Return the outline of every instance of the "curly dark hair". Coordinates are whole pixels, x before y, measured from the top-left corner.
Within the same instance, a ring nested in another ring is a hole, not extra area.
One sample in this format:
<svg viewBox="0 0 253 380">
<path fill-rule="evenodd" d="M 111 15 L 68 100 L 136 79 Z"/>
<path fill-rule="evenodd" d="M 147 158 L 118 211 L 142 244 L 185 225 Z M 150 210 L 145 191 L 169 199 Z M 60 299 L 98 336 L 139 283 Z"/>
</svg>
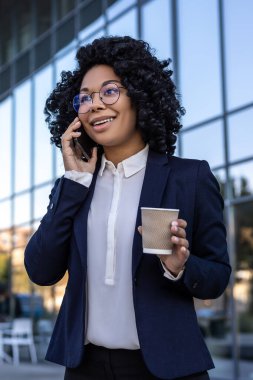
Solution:
<svg viewBox="0 0 253 380">
<path fill-rule="evenodd" d="M 62 71 L 61 76 L 61 81 L 57 83 L 56 87 L 47 99 L 44 111 L 49 128 L 52 135 L 51 140 L 57 147 L 61 148 L 61 136 L 76 116 L 72 103 L 73 97 L 79 92 L 83 76 L 94 66 L 100 64 L 109 65 L 120 78 L 136 110 L 137 116 L 137 127 L 140 131 L 144 142 L 149 144 L 151 149 L 158 152 L 173 155 L 178 133 L 181 127 L 180 118 L 184 111 L 179 102 L 174 84 L 171 78 L 173 72 L 167 68 L 171 62 L 171 59 L 160 61 L 156 58 L 148 43 L 126 36 L 124 37 L 103 37 L 95 40 L 90 44 L 79 48 L 76 55 L 78 65 L 74 71 Z"/>
</svg>

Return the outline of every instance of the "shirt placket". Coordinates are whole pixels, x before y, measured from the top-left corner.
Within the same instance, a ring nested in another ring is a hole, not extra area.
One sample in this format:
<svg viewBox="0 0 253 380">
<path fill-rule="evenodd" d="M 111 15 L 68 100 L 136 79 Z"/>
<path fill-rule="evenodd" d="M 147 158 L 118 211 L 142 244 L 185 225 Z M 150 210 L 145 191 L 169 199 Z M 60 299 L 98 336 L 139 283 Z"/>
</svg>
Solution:
<svg viewBox="0 0 253 380">
<path fill-rule="evenodd" d="M 114 169 L 113 172 L 113 194 L 111 206 L 108 220 L 107 235 L 107 252 L 106 261 L 105 280 L 105 284 L 110 285 L 115 285 L 116 259 L 116 222 L 118 210 L 120 196 L 121 184 L 121 175 L 118 170 Z"/>
</svg>

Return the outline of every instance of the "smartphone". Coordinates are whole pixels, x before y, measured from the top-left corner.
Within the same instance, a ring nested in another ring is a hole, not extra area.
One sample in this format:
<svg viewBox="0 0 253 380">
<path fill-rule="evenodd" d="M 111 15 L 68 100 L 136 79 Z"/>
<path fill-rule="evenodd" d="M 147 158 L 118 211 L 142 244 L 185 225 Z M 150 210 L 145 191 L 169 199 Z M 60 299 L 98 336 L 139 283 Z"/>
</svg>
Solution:
<svg viewBox="0 0 253 380">
<path fill-rule="evenodd" d="M 77 130 L 77 131 L 82 133 L 81 134 L 79 137 L 73 139 L 75 148 L 81 156 L 81 158 L 85 161 L 87 161 L 91 158 L 92 154 L 92 148 L 97 145 L 96 144 L 88 135 L 85 131 L 83 127 L 82 127 Z"/>
</svg>

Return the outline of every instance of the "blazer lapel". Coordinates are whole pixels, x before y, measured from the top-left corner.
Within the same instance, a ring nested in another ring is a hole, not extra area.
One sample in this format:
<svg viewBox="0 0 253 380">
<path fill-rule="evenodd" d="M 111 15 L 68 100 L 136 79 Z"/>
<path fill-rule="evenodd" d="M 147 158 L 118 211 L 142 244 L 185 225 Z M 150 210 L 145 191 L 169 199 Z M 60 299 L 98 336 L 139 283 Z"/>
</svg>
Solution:
<svg viewBox="0 0 253 380">
<path fill-rule="evenodd" d="M 141 207 L 149 207 L 158 208 L 162 207 L 162 199 L 166 186 L 171 169 L 168 160 L 168 158 L 165 154 L 163 155 L 156 153 L 150 150 L 149 152 L 146 169 L 140 199 L 137 215 L 135 233 L 133 242 L 132 263 L 132 273 L 134 277 L 142 255 L 142 238 L 137 229 L 137 227 L 141 225 Z M 169 205 L 166 205 L 166 207 L 175 208 L 175 198 L 172 192 L 169 198 Z"/>
</svg>

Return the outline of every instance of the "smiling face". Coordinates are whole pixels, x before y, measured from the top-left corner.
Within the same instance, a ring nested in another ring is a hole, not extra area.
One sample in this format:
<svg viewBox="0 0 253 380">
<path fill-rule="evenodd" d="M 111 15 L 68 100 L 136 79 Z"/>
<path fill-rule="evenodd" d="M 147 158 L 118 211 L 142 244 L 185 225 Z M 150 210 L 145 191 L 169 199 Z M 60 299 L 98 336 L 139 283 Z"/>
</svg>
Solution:
<svg viewBox="0 0 253 380">
<path fill-rule="evenodd" d="M 80 88 L 80 93 L 92 94 L 93 101 L 90 105 L 90 110 L 86 113 L 81 113 L 81 107 L 80 107 L 78 116 L 87 134 L 96 142 L 104 147 L 105 152 L 111 149 L 122 148 L 138 151 L 137 146 L 141 149 L 144 145 L 140 133 L 136 128 L 136 112 L 133 106 L 125 88 L 120 88 L 122 85 L 119 77 L 116 75 L 111 67 L 106 65 L 96 65 L 89 70 L 84 76 Z M 112 83 L 118 85 L 120 93 L 118 100 L 113 104 L 109 105 L 103 103 L 99 96 L 100 89 L 107 83 Z"/>
</svg>

